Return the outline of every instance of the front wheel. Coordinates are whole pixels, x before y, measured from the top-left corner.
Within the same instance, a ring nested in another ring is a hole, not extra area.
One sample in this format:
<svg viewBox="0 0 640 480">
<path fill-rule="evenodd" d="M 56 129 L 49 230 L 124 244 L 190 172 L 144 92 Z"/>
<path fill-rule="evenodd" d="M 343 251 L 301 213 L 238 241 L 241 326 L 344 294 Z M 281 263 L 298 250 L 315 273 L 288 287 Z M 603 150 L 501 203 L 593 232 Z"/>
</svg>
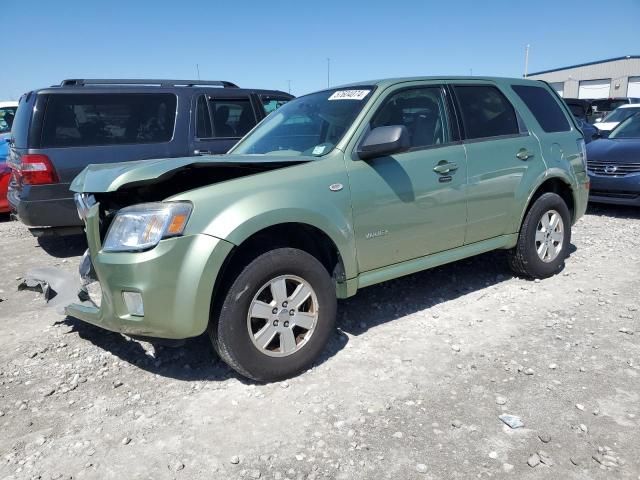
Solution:
<svg viewBox="0 0 640 480">
<path fill-rule="evenodd" d="M 530 278 L 546 278 L 553 275 L 562 269 L 567 256 L 571 237 L 571 219 L 569 210 L 564 200 L 558 195 L 554 193 L 545 193 L 536 200 L 527 213 L 520 230 L 517 244 L 515 248 L 509 252 L 509 260 L 511 268 L 518 274 Z"/>
<path fill-rule="evenodd" d="M 290 377 L 308 368 L 324 348 L 333 330 L 336 316 L 336 300 L 335 287 L 326 269 L 315 257 L 301 250 L 290 248 L 279 248 L 260 255 L 245 267 L 229 288 L 217 319 L 212 319 L 209 332 L 213 345 L 222 359 L 235 370 L 245 376 L 258 381 L 274 381 Z"/>
</svg>

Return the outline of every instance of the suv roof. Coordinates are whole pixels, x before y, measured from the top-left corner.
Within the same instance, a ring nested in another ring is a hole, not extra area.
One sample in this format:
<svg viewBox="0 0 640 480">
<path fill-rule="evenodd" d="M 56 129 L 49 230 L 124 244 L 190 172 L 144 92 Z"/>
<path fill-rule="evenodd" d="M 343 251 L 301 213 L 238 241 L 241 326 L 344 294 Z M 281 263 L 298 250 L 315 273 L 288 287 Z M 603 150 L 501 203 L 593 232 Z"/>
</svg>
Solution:
<svg viewBox="0 0 640 480">
<path fill-rule="evenodd" d="M 125 91 L 133 93 L 147 92 L 151 89 L 174 91 L 195 88 L 211 89 L 226 95 L 233 95 L 237 93 L 253 92 L 260 94 L 281 94 L 290 95 L 283 91 L 248 88 L 241 88 L 235 83 L 224 80 L 201 80 L 159 79 L 65 79 L 60 84 L 33 90 L 24 94 L 39 93 L 82 93 L 86 92 L 97 93 L 119 93 Z"/>
<path fill-rule="evenodd" d="M 226 88 L 240 88 L 235 84 L 228 81 L 218 80 L 214 81 L 202 80 L 181 80 L 159 79 L 66 79 L 61 82 L 60 86 L 75 86 L 98 85 L 145 85 L 150 86 L 154 85 L 163 86 L 216 86 Z"/>
<path fill-rule="evenodd" d="M 440 80 L 453 81 L 461 80 L 482 81 L 487 81 L 499 83 L 518 81 L 519 82 L 539 83 L 544 81 L 524 78 L 518 78 L 482 76 L 455 76 L 442 75 L 438 76 L 428 76 L 402 77 L 382 79 L 377 79 L 368 81 L 364 81 L 331 87 L 331 89 L 349 87 L 355 86 L 372 85 L 383 87 L 400 83 L 418 81 L 435 81 Z"/>
</svg>

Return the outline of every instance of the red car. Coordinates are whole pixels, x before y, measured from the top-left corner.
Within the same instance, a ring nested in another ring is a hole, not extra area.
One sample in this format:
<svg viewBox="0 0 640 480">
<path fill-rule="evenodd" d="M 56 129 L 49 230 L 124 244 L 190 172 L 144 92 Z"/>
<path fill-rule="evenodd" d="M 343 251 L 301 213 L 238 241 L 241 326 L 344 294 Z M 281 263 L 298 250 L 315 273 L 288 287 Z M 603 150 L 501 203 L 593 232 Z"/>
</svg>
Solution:
<svg viewBox="0 0 640 480">
<path fill-rule="evenodd" d="M 9 181 L 11 174 L 11 170 L 5 162 L 0 162 L 0 213 L 6 213 L 10 211 L 9 204 L 7 198 L 7 193 Z"/>
<path fill-rule="evenodd" d="M 9 150 L 8 143 L 8 138 L 18 106 L 18 102 L 9 101 L 11 102 L 0 102 L 0 213 L 5 213 L 10 211 L 7 196 L 8 185 L 11 171 L 6 162 Z"/>
</svg>

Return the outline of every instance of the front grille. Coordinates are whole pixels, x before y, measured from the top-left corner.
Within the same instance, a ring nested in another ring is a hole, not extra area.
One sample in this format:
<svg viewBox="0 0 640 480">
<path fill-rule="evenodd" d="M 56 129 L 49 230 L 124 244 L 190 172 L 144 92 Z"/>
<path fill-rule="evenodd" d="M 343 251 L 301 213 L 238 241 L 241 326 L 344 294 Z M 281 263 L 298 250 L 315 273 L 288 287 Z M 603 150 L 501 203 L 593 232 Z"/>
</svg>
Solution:
<svg viewBox="0 0 640 480">
<path fill-rule="evenodd" d="M 587 169 L 594 174 L 605 176 L 620 177 L 635 173 L 640 173 L 640 162 L 634 163 L 624 163 L 626 164 L 619 163 L 595 161 L 587 161 Z"/>
</svg>

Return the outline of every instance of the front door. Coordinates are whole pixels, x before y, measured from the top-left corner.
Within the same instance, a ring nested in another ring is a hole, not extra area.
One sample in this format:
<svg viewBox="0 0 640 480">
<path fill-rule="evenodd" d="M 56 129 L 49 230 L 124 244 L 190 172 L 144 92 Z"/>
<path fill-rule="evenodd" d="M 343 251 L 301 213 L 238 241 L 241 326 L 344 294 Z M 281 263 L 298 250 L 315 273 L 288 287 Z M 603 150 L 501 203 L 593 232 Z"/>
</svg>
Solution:
<svg viewBox="0 0 640 480">
<path fill-rule="evenodd" d="M 450 115 L 444 91 L 441 85 L 425 84 L 393 90 L 382 100 L 372 116 L 367 120 L 369 128 L 393 125 L 405 125 L 410 133 L 411 147 L 406 152 L 364 161 L 354 158 L 347 158 L 350 181 L 359 271 L 363 272 L 457 247 L 463 245 L 466 222 L 466 203 L 465 194 L 467 171 L 465 150 L 450 127 Z"/>
</svg>

